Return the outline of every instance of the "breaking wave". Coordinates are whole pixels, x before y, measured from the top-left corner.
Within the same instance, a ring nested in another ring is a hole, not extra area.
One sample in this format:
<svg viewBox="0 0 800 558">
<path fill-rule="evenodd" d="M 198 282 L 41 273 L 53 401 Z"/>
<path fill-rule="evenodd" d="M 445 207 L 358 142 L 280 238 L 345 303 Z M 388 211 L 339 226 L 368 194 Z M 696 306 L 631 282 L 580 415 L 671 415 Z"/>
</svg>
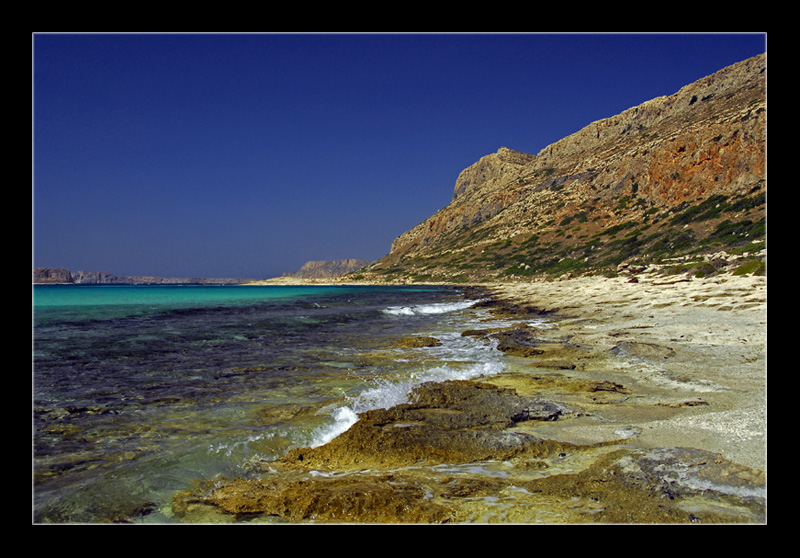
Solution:
<svg viewBox="0 0 800 558">
<path fill-rule="evenodd" d="M 313 436 L 312 447 L 323 445 L 345 432 L 357 422 L 359 414 L 373 409 L 385 409 L 408 402 L 415 387 L 426 382 L 443 382 L 453 380 L 467 380 L 501 374 L 505 369 L 502 353 L 496 350 L 496 343 L 483 341 L 461 335 L 457 326 L 453 332 L 430 332 L 442 342 L 440 346 L 414 349 L 425 356 L 423 363 L 411 370 L 380 378 L 373 378 L 364 390 L 341 403 L 321 410 L 331 416 L 332 422 L 319 429 Z M 397 316 L 410 316 L 455 313 L 470 308 L 476 301 L 475 300 L 391 307 L 384 310 L 386 314 Z M 472 323 L 470 319 L 465 319 L 461 325 L 465 327 Z"/>
<path fill-rule="evenodd" d="M 316 432 L 310 445 L 314 447 L 324 445 L 345 432 L 357 422 L 359 414 L 373 409 L 385 409 L 408 402 L 414 387 L 426 382 L 442 382 L 450 380 L 467 380 L 499 374 L 504 370 L 504 365 L 499 361 L 489 361 L 487 362 L 477 362 L 465 367 L 443 365 L 416 373 L 407 378 L 399 380 L 386 379 L 376 380 L 373 386 L 355 396 L 348 398 L 343 406 L 325 409 L 324 412 L 329 412 L 333 422 L 320 429 Z"/>
<path fill-rule="evenodd" d="M 465 300 L 467 301 L 450 302 L 404 306 L 395 306 L 384 309 L 383 312 L 390 315 L 399 316 L 409 316 L 422 315 L 443 314 L 467 309 L 479 301 L 473 300 Z"/>
</svg>

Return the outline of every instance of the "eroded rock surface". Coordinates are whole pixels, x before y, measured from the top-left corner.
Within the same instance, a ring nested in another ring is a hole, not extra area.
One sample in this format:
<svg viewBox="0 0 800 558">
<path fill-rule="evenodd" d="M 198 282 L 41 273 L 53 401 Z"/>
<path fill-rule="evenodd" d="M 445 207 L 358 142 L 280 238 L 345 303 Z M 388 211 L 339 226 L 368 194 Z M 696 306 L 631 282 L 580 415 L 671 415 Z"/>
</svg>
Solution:
<svg viewBox="0 0 800 558">
<path fill-rule="evenodd" d="M 210 505 L 228 514 L 239 517 L 250 517 L 258 515 L 275 517 L 285 521 L 348 522 L 392 523 L 400 522 L 423 523 L 440 523 L 452 518 L 452 511 L 441 505 L 428 501 L 427 495 L 423 489 L 408 483 L 397 483 L 391 474 L 377 476 L 363 475 L 341 478 L 331 478 L 319 477 L 299 480 L 237 479 L 215 486 L 204 487 L 198 495 L 190 497 L 183 495 L 177 500 L 174 508 L 176 512 L 186 514 L 191 512 L 193 506 Z"/>
<path fill-rule="evenodd" d="M 424 383 L 412 393 L 412 402 L 387 409 L 372 410 L 360 415 L 359 421 L 346 432 L 327 444 L 316 448 L 299 448 L 291 451 L 282 459 L 284 463 L 324 469 L 349 469 L 371 467 L 394 467 L 418 464 L 460 463 L 489 459 L 506 459 L 522 454 L 542 455 L 563 450 L 561 444 L 552 444 L 528 434 L 505 431 L 519 422 L 533 420 L 552 421 L 569 412 L 563 405 L 540 398 L 519 396 L 513 389 L 502 389 L 490 384 L 471 381 L 452 381 L 441 383 Z"/>
<path fill-rule="evenodd" d="M 172 512 L 183 518 L 201 517 L 215 521 L 244 521 L 342 523 L 548 522 L 553 523 L 729 523 L 765 520 L 765 475 L 704 450 L 678 448 L 642 449 L 619 447 L 614 443 L 580 445 L 543 439 L 514 428 L 532 421 L 554 421 L 570 413 L 563 405 L 537 397 L 522 397 L 513 390 L 471 380 L 423 384 L 415 391 L 413 401 L 390 409 L 365 412 L 351 429 L 323 447 L 294 449 L 256 478 L 204 481 L 194 490 L 176 495 Z M 604 382 L 581 386 L 586 390 L 625 390 Z"/>
<path fill-rule="evenodd" d="M 681 448 L 660 448 L 648 450 L 621 449 L 597 461 L 589 468 L 576 474 L 557 475 L 533 481 L 525 485 L 526 489 L 543 497 L 571 503 L 570 522 L 639 523 L 733 523 L 765 520 L 766 479 L 763 473 L 731 462 L 716 454 L 702 450 Z"/>
</svg>

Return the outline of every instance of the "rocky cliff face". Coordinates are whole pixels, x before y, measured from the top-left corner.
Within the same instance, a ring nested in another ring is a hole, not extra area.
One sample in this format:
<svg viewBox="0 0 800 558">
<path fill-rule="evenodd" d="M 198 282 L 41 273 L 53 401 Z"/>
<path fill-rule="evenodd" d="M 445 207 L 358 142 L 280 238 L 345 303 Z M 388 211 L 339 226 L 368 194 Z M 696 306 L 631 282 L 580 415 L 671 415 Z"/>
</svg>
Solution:
<svg viewBox="0 0 800 558">
<path fill-rule="evenodd" d="M 451 204 L 393 241 L 390 254 L 369 268 L 373 278 L 412 280 L 455 280 L 504 279 L 542 273 L 612 269 L 629 260 L 654 261 L 702 250 L 752 250 L 765 236 L 766 156 L 766 59 L 762 54 L 729 67 L 686 86 L 674 94 L 653 99 L 613 117 L 593 123 L 533 155 L 504 148 L 479 160 L 458 175 Z"/>
<path fill-rule="evenodd" d="M 290 273 L 284 274 L 284 277 L 293 277 L 305 279 L 329 279 L 338 277 L 357 270 L 371 263 L 370 261 L 357 259 L 343 259 L 341 260 L 311 261 L 305 263 L 298 271 Z"/>
</svg>

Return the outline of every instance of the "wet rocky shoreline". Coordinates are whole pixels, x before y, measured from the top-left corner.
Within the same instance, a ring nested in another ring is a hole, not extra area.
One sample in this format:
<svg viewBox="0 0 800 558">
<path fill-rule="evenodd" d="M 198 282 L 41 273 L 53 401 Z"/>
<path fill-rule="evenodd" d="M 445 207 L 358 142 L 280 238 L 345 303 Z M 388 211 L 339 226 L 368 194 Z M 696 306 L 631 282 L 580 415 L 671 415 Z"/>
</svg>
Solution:
<svg viewBox="0 0 800 558">
<path fill-rule="evenodd" d="M 660 423 L 680 419 L 699 408 L 717 405 L 709 392 L 680 392 L 638 380 L 641 368 L 686 357 L 682 351 L 647 338 L 639 339 L 612 332 L 611 343 L 597 343 L 597 338 L 580 334 L 589 323 L 584 308 L 549 307 L 498 295 L 498 290 L 467 291 L 468 298 L 479 298 L 497 319 L 547 316 L 573 326 L 542 328 L 528 325 L 498 326 L 489 320 L 484 328 L 462 333 L 496 344 L 509 360 L 508 372 L 482 381 L 452 381 L 418 385 L 408 403 L 362 413 L 354 426 L 327 444 L 313 448 L 297 448 L 245 478 L 198 481 L 196 488 L 176 495 L 171 509 L 178 520 L 195 522 L 346 523 L 766 523 L 766 471 L 738 462 L 701 443 L 659 445 L 642 433 Z M 436 342 L 435 338 L 409 340 L 411 346 Z"/>
</svg>

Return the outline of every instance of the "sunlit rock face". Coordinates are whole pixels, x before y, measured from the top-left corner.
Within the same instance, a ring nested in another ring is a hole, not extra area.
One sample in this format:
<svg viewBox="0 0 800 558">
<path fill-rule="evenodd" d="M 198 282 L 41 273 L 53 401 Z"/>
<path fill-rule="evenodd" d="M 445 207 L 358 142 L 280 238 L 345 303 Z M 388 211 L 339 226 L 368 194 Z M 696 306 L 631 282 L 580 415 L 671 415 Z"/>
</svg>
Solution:
<svg viewBox="0 0 800 558">
<path fill-rule="evenodd" d="M 717 249 L 728 249 L 736 238 L 750 242 L 763 236 L 766 182 L 766 58 L 762 54 L 729 67 L 686 86 L 671 95 L 656 98 L 607 119 L 597 121 L 532 155 L 503 147 L 463 170 L 456 180 L 451 203 L 398 238 L 392 244 L 390 253 L 369 270 L 404 278 L 475 279 L 508 275 L 510 266 L 522 264 L 543 271 L 543 260 L 583 260 L 586 268 L 613 267 L 636 256 L 673 256 L 705 245 Z M 621 246 L 620 231 L 637 239 Z"/>
</svg>

